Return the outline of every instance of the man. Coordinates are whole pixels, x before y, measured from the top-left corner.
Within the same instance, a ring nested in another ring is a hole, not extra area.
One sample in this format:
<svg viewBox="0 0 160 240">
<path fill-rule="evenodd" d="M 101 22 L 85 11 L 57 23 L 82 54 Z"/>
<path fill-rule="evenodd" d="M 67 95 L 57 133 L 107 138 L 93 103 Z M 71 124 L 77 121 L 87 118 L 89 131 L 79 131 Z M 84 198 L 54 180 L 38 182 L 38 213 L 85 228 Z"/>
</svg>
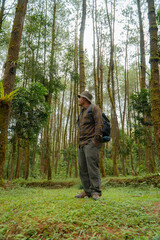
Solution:
<svg viewBox="0 0 160 240">
<path fill-rule="evenodd" d="M 79 141 L 78 154 L 79 172 L 84 191 L 80 194 L 74 197 L 78 198 L 91 197 L 95 200 L 100 199 L 101 193 L 100 186 L 101 188 L 101 180 L 99 166 L 99 152 L 101 147 L 102 137 L 102 114 L 100 109 L 98 106 L 91 104 L 92 99 L 92 95 L 87 90 L 78 95 L 79 101 L 78 99 L 79 104 L 82 108 L 82 110 L 78 120 L 79 132 Z M 92 121 L 90 116 L 88 112 L 89 109 L 92 109 L 92 114 L 94 122 Z"/>
</svg>

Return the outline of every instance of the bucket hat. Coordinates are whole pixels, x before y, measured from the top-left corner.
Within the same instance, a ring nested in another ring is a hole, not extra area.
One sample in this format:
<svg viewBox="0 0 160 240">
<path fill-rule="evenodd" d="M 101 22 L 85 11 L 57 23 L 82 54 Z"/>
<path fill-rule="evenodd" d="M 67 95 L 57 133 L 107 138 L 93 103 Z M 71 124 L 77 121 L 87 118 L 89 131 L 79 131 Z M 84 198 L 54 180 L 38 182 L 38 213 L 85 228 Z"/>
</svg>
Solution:
<svg viewBox="0 0 160 240">
<path fill-rule="evenodd" d="M 91 103 L 93 97 L 91 93 L 88 91 L 83 91 L 82 93 L 78 95 L 79 98 L 82 97 L 86 99 Z"/>
</svg>

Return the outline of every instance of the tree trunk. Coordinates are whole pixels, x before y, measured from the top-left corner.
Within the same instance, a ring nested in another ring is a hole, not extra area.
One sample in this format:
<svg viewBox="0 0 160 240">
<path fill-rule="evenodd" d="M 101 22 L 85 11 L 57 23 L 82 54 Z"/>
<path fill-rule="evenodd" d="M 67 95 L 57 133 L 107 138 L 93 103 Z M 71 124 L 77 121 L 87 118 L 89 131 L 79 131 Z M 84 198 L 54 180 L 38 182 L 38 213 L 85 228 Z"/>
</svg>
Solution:
<svg viewBox="0 0 160 240">
<path fill-rule="evenodd" d="M 77 78 L 74 82 L 74 145 L 77 150 L 78 140 L 77 135 L 77 123 L 78 107 L 78 97 L 77 99 L 78 93 L 78 80 Z M 74 63 L 74 70 L 77 77 L 78 75 L 78 27 L 79 11 L 79 4 L 77 7 L 77 12 L 75 26 L 75 46 Z M 78 175 L 77 158 L 77 156 L 75 156 L 75 157 L 74 165 L 75 169 L 75 176 L 77 179 Z"/>
<path fill-rule="evenodd" d="M 27 4 L 27 0 L 18 0 L 18 4 L 16 8 L 15 18 L 14 21 L 12 29 L 10 42 L 9 44 L 8 53 L 7 57 L 3 83 L 4 87 L 5 94 L 8 94 L 13 91 L 14 87 L 14 84 L 16 73 L 17 64 L 19 53 L 21 39 L 23 27 Z M 0 102 L 0 143 L 1 141 L 0 148 L 0 181 L 3 177 L 3 170 L 5 161 L 6 153 L 7 137 L 7 133 L 10 115 L 10 108 L 11 104 L 9 101 L 7 104 L 1 101 Z"/>
<path fill-rule="evenodd" d="M 80 72 L 80 92 L 84 91 L 85 89 L 85 73 L 84 56 L 84 32 L 85 28 L 86 12 L 86 0 L 83 0 L 82 13 L 82 18 L 80 31 L 79 48 L 79 56 Z"/>
<path fill-rule="evenodd" d="M 11 165 L 10 169 L 9 180 L 12 181 L 13 177 L 14 164 L 16 155 L 16 137 L 15 134 L 12 140 L 12 146 L 11 161 Z"/>
<path fill-rule="evenodd" d="M 155 173 L 156 169 L 156 165 L 153 157 L 153 153 L 152 138 L 152 130 L 151 126 L 147 126 L 146 131 L 146 146 L 145 146 L 147 153 L 146 152 L 147 156 L 147 169 L 149 173 Z"/>
<path fill-rule="evenodd" d="M 56 141 L 56 111 L 57 103 L 57 99 L 55 99 L 54 102 L 53 108 L 55 109 L 52 117 L 53 119 L 53 130 L 52 135 L 53 133 L 52 143 L 53 141 L 52 150 L 52 161 L 51 164 L 53 169 L 55 165 L 55 155 Z"/>
<path fill-rule="evenodd" d="M 35 177 L 34 171 L 35 169 L 35 160 L 36 156 L 37 144 L 37 139 L 36 141 L 33 145 L 33 149 L 32 162 L 31 175 L 33 177 Z"/>
<path fill-rule="evenodd" d="M 64 150 L 66 148 L 68 144 L 67 137 L 67 131 L 68 127 L 69 119 L 71 112 L 72 97 L 72 81 L 70 84 L 70 95 L 69 106 L 68 110 L 66 123 L 64 133 Z"/>
<path fill-rule="evenodd" d="M 19 178 L 20 171 L 21 157 L 22 156 L 21 151 L 21 140 L 22 139 L 18 138 L 17 145 L 17 159 L 16 168 L 15 175 L 15 179 Z"/>
<path fill-rule="evenodd" d="M 111 120 L 112 126 L 112 152 L 113 168 L 113 172 L 114 176 L 118 176 L 119 175 L 118 170 L 117 163 L 119 151 L 119 130 L 118 121 L 115 104 L 115 99 L 114 80 L 114 60 L 113 56 L 114 52 L 114 32 L 112 27 L 112 23 L 109 16 L 108 9 L 107 0 L 105 0 L 106 4 L 107 16 L 109 25 L 110 33 L 110 48 L 111 46 L 110 55 L 110 64 L 108 72 L 108 82 L 107 84 L 108 92 L 112 108 L 111 111 L 112 111 L 111 114 L 112 122 Z M 112 80 L 112 92 L 110 86 L 111 82 Z M 115 10 L 115 0 L 114 2 L 114 12 Z M 114 22 L 113 25 L 114 27 Z"/>
<path fill-rule="evenodd" d="M 95 0 L 93 0 L 93 6 L 92 13 L 93 29 L 93 65 L 94 81 L 95 97 L 95 101 L 96 105 L 98 103 L 98 99 L 97 98 L 98 94 L 97 91 L 98 93 L 97 86 L 97 79 L 96 64 L 96 54 L 95 39 Z"/>
<path fill-rule="evenodd" d="M 60 128 L 59 130 L 60 118 L 60 101 L 58 97 L 57 101 L 58 101 L 57 109 L 56 124 L 57 122 L 56 131 L 56 137 L 55 152 L 55 168 L 54 170 L 56 176 L 58 168 L 59 154 L 58 148 L 59 146 L 59 134 Z"/>
<path fill-rule="evenodd" d="M 5 5 L 6 0 L 2 0 L 2 4 L 0 12 L 0 33 L 2 29 L 2 24 L 4 19 L 4 15 Z"/>
<path fill-rule="evenodd" d="M 125 93 L 124 100 L 124 104 L 122 117 L 122 146 L 121 146 L 123 150 L 125 147 L 125 130 L 124 130 L 126 115 L 127 101 L 127 97 L 129 98 L 128 94 L 127 94 L 129 90 L 128 87 L 128 43 L 129 27 L 129 23 L 128 21 L 127 28 L 126 40 L 125 47 L 125 61 L 124 78 L 125 86 L 125 90 L 124 95 Z M 124 153 L 124 155 L 123 153 L 121 157 L 122 159 L 122 164 L 123 174 L 125 177 L 126 173 L 125 168 L 127 167 L 125 166 L 126 160 L 126 153 Z"/>
<path fill-rule="evenodd" d="M 141 91 L 145 89 L 146 89 L 146 69 L 145 52 L 145 46 L 144 37 L 143 24 L 141 14 L 141 7 L 140 0 L 137 0 L 138 14 L 139 18 L 140 34 L 140 70 L 140 87 Z M 146 172 L 150 172 L 151 168 L 150 170 L 149 165 L 153 166 L 152 165 L 152 144 L 150 146 L 150 142 L 152 143 L 152 137 L 151 130 L 149 126 L 144 126 L 146 138 L 145 153 L 146 171 Z M 147 120 L 147 118 L 145 115 L 144 118 L 146 121 L 150 121 L 150 119 Z M 147 133 L 151 132 L 150 133 L 150 134 Z"/>
<path fill-rule="evenodd" d="M 140 47 L 141 59 L 140 70 L 141 68 L 140 75 L 140 83 L 141 89 L 145 89 L 146 87 L 146 68 L 145 53 L 145 48 L 144 35 L 143 26 L 141 13 L 141 9 L 140 0 L 137 0 L 138 13 L 139 19 L 140 35 Z"/>
<path fill-rule="evenodd" d="M 155 137 L 156 144 L 159 163 L 160 165 L 160 93 L 159 74 L 159 69 L 158 62 L 159 64 L 158 45 L 158 37 L 157 33 L 158 29 L 157 26 L 155 13 L 154 0 L 148 0 L 148 9 L 150 37 L 150 54 L 151 74 L 151 79 L 150 83 L 151 93 L 150 92 L 151 98 L 151 110 L 153 122 Z"/>
<path fill-rule="evenodd" d="M 54 71 L 53 68 L 54 52 L 55 48 L 55 28 L 56 10 L 56 0 L 54 0 L 53 9 L 53 14 L 52 31 L 52 39 L 50 65 L 49 73 L 50 77 L 49 87 L 48 91 L 48 95 L 46 98 L 46 103 L 47 101 L 48 105 L 51 105 L 52 99 L 52 95 L 53 89 L 52 91 L 53 85 L 52 87 L 54 79 L 53 72 Z M 40 161 L 42 162 L 44 161 L 43 165 L 45 166 L 44 171 L 44 175 L 47 175 L 48 180 L 51 180 L 52 176 L 51 165 L 50 148 L 50 117 L 48 120 L 48 123 L 45 130 L 44 147 L 44 156 L 42 160 Z M 46 63 L 46 58 L 44 54 L 44 67 Z M 46 3 L 46 18 L 47 16 L 47 1 Z M 45 42 L 46 42 L 46 33 L 45 31 Z M 44 47 L 46 50 L 46 44 L 47 43 L 45 43 Z M 47 50 L 43 51 L 46 52 L 46 51 Z"/>
<path fill-rule="evenodd" d="M 97 9 L 97 1 L 95 0 L 93 0 L 92 18 L 93 24 L 93 64 L 94 82 L 95 98 L 95 102 L 101 109 L 103 112 L 103 90 L 102 92 L 103 86 L 103 74 L 102 55 L 102 40 L 101 42 L 102 36 L 101 31 L 98 31 Z M 99 156 L 100 172 L 101 170 L 102 177 L 104 177 L 106 176 L 104 164 L 104 143 L 100 151 Z M 96 52 L 95 37 L 97 40 L 97 58 L 96 56 Z"/>
<path fill-rule="evenodd" d="M 122 165 L 122 171 L 124 176 L 126 176 L 126 165 L 125 167 L 126 157 L 124 156 L 120 156 Z"/>
<path fill-rule="evenodd" d="M 116 78 L 117 88 L 118 102 L 119 111 L 120 113 L 119 112 L 120 116 L 121 126 L 123 126 L 122 119 L 123 119 L 122 114 L 121 100 L 120 93 L 119 81 L 118 74 L 119 76 L 118 71 L 117 61 L 115 65 L 116 74 Z"/>
<path fill-rule="evenodd" d="M 27 180 L 29 175 L 29 170 L 30 156 L 30 144 L 28 140 L 26 141 L 25 152 L 25 157 L 24 172 L 24 176 L 25 180 Z"/>
</svg>

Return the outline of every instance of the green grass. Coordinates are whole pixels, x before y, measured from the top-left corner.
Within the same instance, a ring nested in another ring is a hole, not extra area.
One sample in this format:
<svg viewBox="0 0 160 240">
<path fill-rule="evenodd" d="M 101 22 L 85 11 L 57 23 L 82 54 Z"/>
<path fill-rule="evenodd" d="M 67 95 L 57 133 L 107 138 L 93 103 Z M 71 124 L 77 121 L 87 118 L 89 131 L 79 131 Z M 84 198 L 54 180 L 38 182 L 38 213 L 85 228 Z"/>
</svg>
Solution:
<svg viewBox="0 0 160 240">
<path fill-rule="evenodd" d="M 95 201 L 90 198 L 80 199 L 74 198 L 75 194 L 82 192 L 75 187 L 64 189 L 26 188 L 22 187 L 18 187 L 13 189 L 0 189 L 0 240 L 21 240 L 58 239 L 96 239 L 111 239 L 115 240 L 122 239 L 136 239 L 147 240 L 149 239 L 156 240 L 160 239 L 160 189 L 151 187 L 141 188 L 126 187 L 124 188 L 110 188 L 103 190 L 103 195 L 100 201 Z"/>
</svg>

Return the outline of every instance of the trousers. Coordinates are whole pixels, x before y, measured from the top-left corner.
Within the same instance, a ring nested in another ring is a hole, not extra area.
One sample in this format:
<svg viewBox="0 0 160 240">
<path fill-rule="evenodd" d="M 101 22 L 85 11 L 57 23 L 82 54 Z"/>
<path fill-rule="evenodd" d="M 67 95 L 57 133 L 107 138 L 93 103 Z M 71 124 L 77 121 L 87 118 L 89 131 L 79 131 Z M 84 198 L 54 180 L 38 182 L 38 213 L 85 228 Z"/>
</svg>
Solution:
<svg viewBox="0 0 160 240">
<path fill-rule="evenodd" d="M 100 142 L 98 146 L 95 146 L 93 142 L 90 142 L 86 145 L 82 146 L 78 148 L 78 154 L 79 172 L 80 178 L 85 192 L 89 195 L 87 196 L 91 196 L 94 194 L 98 194 L 100 197 L 101 195 L 101 189 L 100 191 L 101 185 L 101 179 L 99 165 L 99 152 L 102 144 Z"/>
</svg>

